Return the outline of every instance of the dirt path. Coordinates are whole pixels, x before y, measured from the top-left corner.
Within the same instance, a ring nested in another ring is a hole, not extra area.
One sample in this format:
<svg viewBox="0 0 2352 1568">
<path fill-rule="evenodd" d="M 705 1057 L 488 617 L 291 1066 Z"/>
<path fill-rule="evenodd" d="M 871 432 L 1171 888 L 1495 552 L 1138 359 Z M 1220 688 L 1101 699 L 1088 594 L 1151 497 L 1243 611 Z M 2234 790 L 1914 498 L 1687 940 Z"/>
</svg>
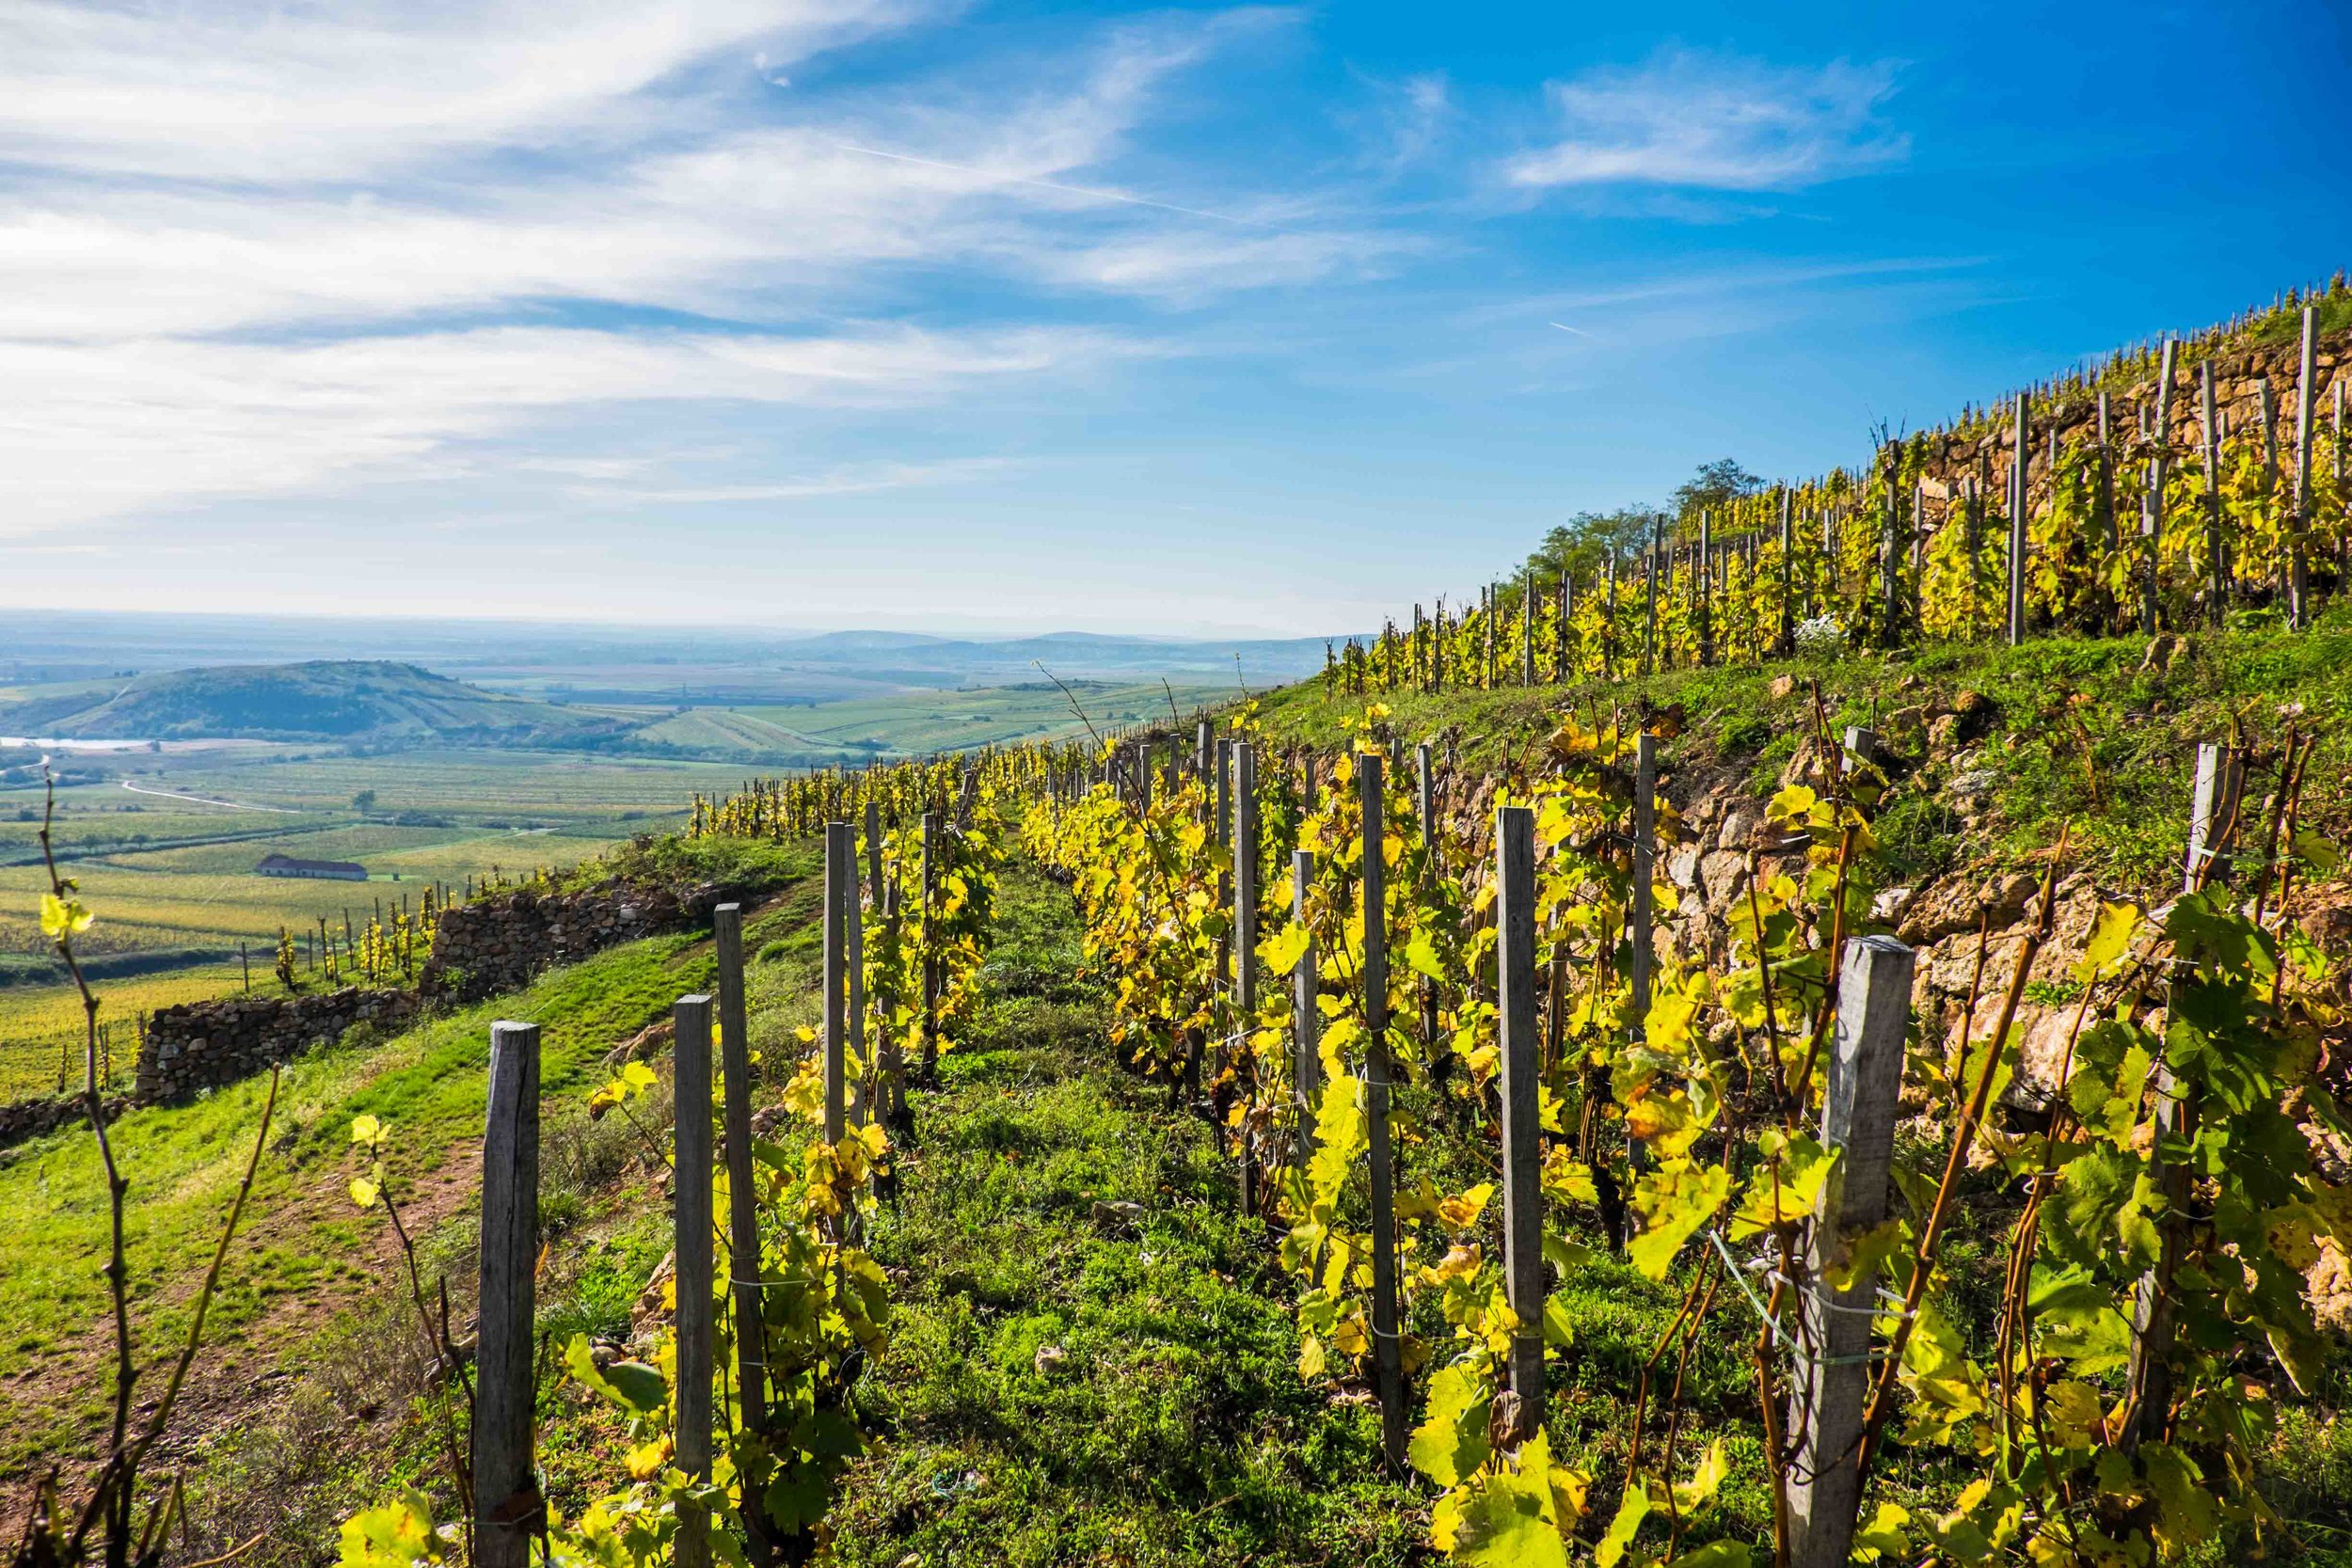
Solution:
<svg viewBox="0 0 2352 1568">
<path fill-rule="evenodd" d="M 125 790 L 145 796 L 175 800 L 239 810 L 288 815 L 310 815 L 300 808 L 286 808 L 234 801 L 197 795 L 143 787 L 126 779 L 121 784 Z"/>
<path fill-rule="evenodd" d="M 344 1312 L 397 1286 L 399 1300 L 406 1300 L 405 1267 L 395 1235 L 380 1212 L 357 1217 L 347 1192 L 350 1171 L 338 1162 L 319 1161 L 297 1171 L 292 1193 L 273 1204 L 251 1204 L 224 1269 L 224 1285 L 253 1277 L 273 1252 L 315 1250 L 322 1227 L 356 1218 L 366 1242 L 354 1270 L 330 1274 L 306 1289 L 273 1294 L 260 1314 L 227 1333 L 209 1332 L 148 1466 L 150 1475 L 169 1471 L 231 1425 L 247 1424 L 292 1392 L 308 1368 L 284 1364 Z M 85 1456 L 103 1452 L 110 1428 L 114 1342 L 109 1321 L 100 1321 L 24 1374 L 21 1396 L 7 1400 L 7 1425 L 48 1430 L 77 1427 L 77 1448 Z M 412 1237 L 421 1239 L 472 1201 L 478 1189 L 480 1139 L 470 1137 L 447 1146 L 433 1167 L 415 1176 L 401 1196 L 402 1220 Z M 152 1417 L 178 1346 L 148 1344 L 131 1417 L 135 1432 Z M 0 1534 L 19 1521 L 37 1472 L 0 1473 Z M 190 1301 L 200 1283 L 200 1270 L 174 1273 L 175 1288 L 163 1299 L 175 1307 Z M 71 1459 L 58 1456 L 67 1488 L 96 1465 L 92 1458 Z M 134 1307 L 135 1333 L 144 1314 Z"/>
</svg>

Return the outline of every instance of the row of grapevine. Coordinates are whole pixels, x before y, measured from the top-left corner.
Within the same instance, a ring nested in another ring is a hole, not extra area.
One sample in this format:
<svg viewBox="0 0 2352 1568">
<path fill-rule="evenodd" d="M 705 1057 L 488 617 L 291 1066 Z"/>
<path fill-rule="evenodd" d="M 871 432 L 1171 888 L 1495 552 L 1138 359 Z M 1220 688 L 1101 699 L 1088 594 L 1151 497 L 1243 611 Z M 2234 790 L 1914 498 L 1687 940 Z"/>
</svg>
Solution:
<svg viewBox="0 0 2352 1568">
<path fill-rule="evenodd" d="M 1000 843 L 993 795 L 957 768 L 910 763 L 838 780 L 767 784 L 695 813 L 697 835 L 777 836 L 779 821 L 818 824 L 824 841 L 822 1027 L 804 1031 L 780 1102 L 807 1133 L 797 1150 L 755 1131 L 740 906 L 722 905 L 714 915 L 718 992 L 677 1001 L 671 1136 L 660 1135 L 660 1076 L 633 1061 L 591 1097 L 591 1114 L 623 1116 L 673 1172 L 677 1266 L 665 1292 L 672 1326 L 647 1361 L 601 1361 L 584 1335 L 562 1350 L 564 1375 L 616 1407 L 628 1432 L 628 1485 L 565 1520 L 538 1491 L 531 1436 L 535 1160 L 516 1153 L 536 1140 L 535 1026 L 500 1023 L 493 1032 L 491 1135 L 485 1150 L 482 1321 L 467 1444 L 452 1439 L 446 1458 L 463 1509 L 464 1560 L 480 1568 L 519 1568 L 540 1551 L 549 1562 L 615 1565 L 806 1562 L 841 1469 L 866 1446 L 848 1395 L 888 1341 L 889 1285 L 863 1243 L 879 1185 L 888 1180 L 893 1130 L 905 1131 L 908 1082 L 930 1075 L 968 1013 L 987 939 Z M 409 1494 L 345 1523 L 342 1561 L 375 1568 L 443 1560 L 428 1499 Z M 365 1117 L 353 1134 L 372 1166 L 353 1186 L 356 1201 L 393 1212 L 380 1175 L 384 1126 Z M 421 1308 L 420 1329 L 436 1355 L 451 1355 L 445 1326 Z"/>
<path fill-rule="evenodd" d="M 2323 958 L 2282 915 L 2292 883 L 2333 866 L 2333 850 L 2294 819 L 2308 740 L 2282 741 L 2264 821 L 2240 756 L 2207 756 L 2184 893 L 2156 913 L 2108 906 L 2074 973 L 2081 989 L 2051 1124 L 2010 1130 L 1990 1114 L 2018 1066 L 2011 1022 L 2049 925 L 2058 847 L 2031 933 L 1968 1011 L 1977 1025 L 1956 1050 L 1910 1025 L 1910 951 L 1873 928 L 1872 825 L 1889 786 L 1874 762 L 1816 736 L 1814 778 L 1773 798 L 1734 910 L 1730 963 L 1717 971 L 1654 946 L 1651 924 L 1677 897 L 1655 868 L 1677 818 L 1655 786 L 1655 737 L 1564 722 L 1543 765 L 1504 780 L 1492 821 L 1448 821 L 1427 747 L 1411 776 L 1376 705 L 1337 758 L 1266 752 L 1245 713 L 1229 739 L 1114 751 L 1091 768 L 1052 752 L 994 765 L 1033 790 L 1023 840 L 1073 881 L 1095 965 L 1115 980 L 1113 1038 L 1143 1069 L 1204 1093 L 1242 1170 L 1244 1202 L 1282 1229 L 1281 1258 L 1298 1276 L 1302 1376 L 1361 1383 L 1382 1404 L 1387 1452 L 1438 1487 L 1432 1539 L 1461 1562 L 1552 1564 L 1593 1528 L 1601 1564 L 1745 1561 L 1744 1544 L 1698 1540 L 1730 1460 L 1720 1443 L 1694 1456 L 1637 1400 L 1623 1475 L 1587 1476 L 1549 1446 L 1543 1364 L 1573 1356 L 1577 1325 L 1543 1295 L 1543 1270 L 1580 1271 L 1614 1248 L 1648 1277 L 1685 1283 L 1680 1345 L 1742 1313 L 1756 1344 L 1756 1419 L 1775 1498 L 1775 1560 L 1810 1564 L 1934 1551 L 1963 1561 L 2180 1561 L 2228 1527 L 2259 1537 L 2270 1524 L 2252 1476 L 2280 1403 L 2312 1386 L 2320 1347 L 2302 1269 L 2352 1241 L 2352 1196 L 2315 1163 L 2312 1145 L 2348 1129 L 2309 1068 L 2333 1015 Z M 1998 1164 L 2026 1199 L 2007 1226 L 2008 1275 L 1991 1325 L 1961 1321 L 1942 1257 L 1971 1163 Z M 1894 1168 L 1903 1205 L 1884 1205 L 1897 1086 L 1926 1086 L 1949 1140 L 1935 1168 Z M 1471 1173 L 1403 1159 L 1467 1125 L 1487 1156 Z M 1887 1450 L 1901 1448 L 1906 1502 L 1886 1494 Z M 1586 1524 L 1588 1500 L 1613 1481 L 1614 1512 Z M 2255 863 L 2233 870 L 2226 850 L 2259 843 Z"/>
<path fill-rule="evenodd" d="M 2135 627 L 2146 633 L 2219 624 L 2233 607 L 2269 608 L 2298 626 L 2352 575 L 2352 481 L 2347 481 L 2342 369 L 2321 395 L 2317 307 L 2303 308 L 2293 440 L 2280 433 L 2265 380 L 2265 419 L 2235 432 L 2217 406 L 2211 358 L 2190 368 L 2168 342 L 2133 428 L 2099 391 L 2097 437 L 2061 448 L 2052 429 L 2043 459 L 2035 461 L 2039 412 L 2023 393 L 2010 408 L 2002 474 L 1981 449 L 1971 472 L 1940 475 L 1927 436 L 1887 443 L 1870 467 L 1704 509 L 1680 525 L 1658 517 L 1649 544 L 1624 559 L 1609 555 L 1589 578 L 1525 573 L 1518 583 L 1486 586 L 1474 606 L 1449 610 L 1444 602 L 1327 654 L 1326 689 L 1357 694 L 1533 685 L 1865 645 L 2005 637 L 2013 643 L 2043 626 L 2096 634 Z M 2195 442 L 2183 451 L 2172 435 L 2175 408 L 2194 399 L 2200 410 Z"/>
</svg>

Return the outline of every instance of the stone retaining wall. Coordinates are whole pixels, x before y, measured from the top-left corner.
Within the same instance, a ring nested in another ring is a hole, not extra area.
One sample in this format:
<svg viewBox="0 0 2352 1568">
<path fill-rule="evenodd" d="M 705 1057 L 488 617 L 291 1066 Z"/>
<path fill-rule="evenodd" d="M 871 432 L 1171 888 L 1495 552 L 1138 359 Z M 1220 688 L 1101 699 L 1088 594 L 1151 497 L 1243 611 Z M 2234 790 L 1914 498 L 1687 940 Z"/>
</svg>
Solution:
<svg viewBox="0 0 2352 1568">
<path fill-rule="evenodd" d="M 0 1104 L 0 1148 L 86 1120 L 85 1100 L 78 1093 L 29 1098 Z M 102 1112 L 110 1123 L 130 1105 L 124 1096 L 111 1095 L 101 1098 Z"/>
<path fill-rule="evenodd" d="M 420 1009 L 420 996 L 410 990 L 346 988 L 332 992 L 294 996 L 240 996 L 167 1007 L 151 1014 L 139 1051 L 134 1100 L 142 1104 L 185 1100 L 202 1089 L 230 1083 L 285 1061 L 312 1045 L 333 1041 L 356 1022 L 372 1022 L 388 1030 L 404 1026 Z"/>
<path fill-rule="evenodd" d="M 611 946 L 649 936 L 706 925 L 717 904 L 751 898 L 746 891 L 713 883 L 682 889 L 616 885 L 561 895 L 545 895 L 527 888 L 453 909 L 442 917 L 432 952 L 419 977 L 419 990 L 429 1002 L 469 1003 L 525 986 L 548 968 L 579 960 Z"/>
</svg>

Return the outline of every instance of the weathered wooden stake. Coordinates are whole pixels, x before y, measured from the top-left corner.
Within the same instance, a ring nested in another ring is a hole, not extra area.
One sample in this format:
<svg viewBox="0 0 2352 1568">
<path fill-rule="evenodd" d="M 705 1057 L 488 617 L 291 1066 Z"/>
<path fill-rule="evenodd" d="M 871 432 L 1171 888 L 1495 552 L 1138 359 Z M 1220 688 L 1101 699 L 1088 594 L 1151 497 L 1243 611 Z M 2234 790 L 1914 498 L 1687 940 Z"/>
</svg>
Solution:
<svg viewBox="0 0 2352 1568">
<path fill-rule="evenodd" d="M 2113 455 L 2111 440 L 2111 414 L 2109 392 L 2103 388 L 2097 397 L 2097 500 L 2104 549 L 2103 562 L 2113 557 L 2120 548 L 2120 531 L 2115 507 Z"/>
<path fill-rule="evenodd" d="M 500 1022 L 492 1025 L 483 1175 L 475 1399 L 471 1465 L 474 1505 L 474 1561 L 478 1568 L 528 1568 L 531 1547 L 546 1517 L 532 1462 L 532 1420 L 535 1404 L 534 1270 L 538 1245 L 539 1026 L 530 1022 Z"/>
<path fill-rule="evenodd" d="M 674 1463 L 687 1477 L 707 1481 L 711 1457 L 713 1357 L 713 1164 L 711 1139 L 711 998 L 699 994 L 679 997 L 674 1007 L 674 1071 L 675 1135 L 673 1196 L 676 1308 L 675 1321 L 676 1422 Z M 680 1504 L 675 1550 L 677 1568 L 708 1568 L 710 1554 L 707 1511 L 690 1501 Z"/>
<path fill-rule="evenodd" d="M 2180 1245 L 2179 1224 L 2169 1219 L 2160 1227 L 2159 1260 L 2139 1278 L 2135 1294 L 2132 1350 L 2128 1374 L 2132 1417 L 2122 1443 L 2127 1449 L 2143 1441 L 2162 1441 L 2170 1418 L 2173 1382 L 2170 1355 L 2175 1328 L 2172 1284 Z M 2182 885 L 2184 895 L 2224 879 L 2242 785 L 2242 764 L 2225 745 L 2204 742 L 2199 746 Z M 2169 1069 L 2159 1063 L 2153 1080 L 2152 1115 L 2156 1141 L 2150 1172 L 2170 1215 L 2179 1213 L 2188 1198 L 2188 1170 L 2158 1160 L 2163 1140 L 2184 1133 L 2192 1126 L 2196 1111 L 2193 1091 L 2184 1092 Z"/>
<path fill-rule="evenodd" d="M 1658 627 L 1659 561 L 1663 543 L 1663 521 L 1661 517 L 1654 520 L 1652 546 L 1645 558 L 1644 568 L 1646 626 L 1642 669 L 1645 677 L 1655 673 Z"/>
<path fill-rule="evenodd" d="M 1715 658 L 1711 611 L 1713 558 L 1711 536 L 1712 515 L 1710 509 L 1701 509 L 1699 517 L 1700 532 L 1696 554 L 1693 559 L 1693 584 L 1695 594 L 1699 651 L 1698 657 L 1701 666 L 1711 664 Z"/>
<path fill-rule="evenodd" d="M 1255 747 L 1243 741 L 1233 748 L 1234 792 L 1233 960 L 1235 1014 L 1230 1032 L 1240 1036 L 1232 1049 L 1246 1093 L 1254 1075 L 1255 1060 L 1247 1037 L 1255 1027 L 1257 1000 L 1258 878 L 1258 812 Z M 1246 1118 L 1237 1137 L 1242 1214 L 1253 1215 L 1258 1208 L 1258 1171 L 1252 1134 Z"/>
<path fill-rule="evenodd" d="M 1890 937 L 1853 938 L 1846 944 L 1820 1138 L 1841 1157 L 1816 1204 L 1803 1310 L 1809 1358 L 1798 1374 L 1807 1385 L 1795 1402 L 1793 1426 L 1804 1420 L 1804 1451 L 1787 1484 L 1791 1568 L 1843 1568 L 1850 1561 L 1861 1491 L 1858 1453 L 1872 1368 L 1868 1355 L 1876 1297 L 1876 1270 L 1836 1291 L 1821 1277 L 1824 1269 L 1844 1261 L 1850 1243 L 1885 1219 L 1893 1141 L 1911 1001 L 1915 951 Z"/>
<path fill-rule="evenodd" d="M 938 1007 L 942 977 L 938 957 L 937 933 L 935 927 L 937 814 L 925 812 L 920 818 L 920 857 L 921 906 L 925 952 L 922 966 L 922 1069 L 927 1085 L 935 1081 L 938 1058 Z"/>
<path fill-rule="evenodd" d="M 2227 601 L 2227 564 L 2224 516 L 2219 491 L 2220 445 L 2217 433 L 2212 361 L 2209 356 L 2200 363 L 2200 411 L 2203 478 L 2203 499 L 2207 526 L 2207 617 L 2215 628 L 2223 625 Z"/>
<path fill-rule="evenodd" d="M 1776 651 L 1784 657 L 1792 652 L 1794 632 L 1793 565 L 1794 546 L 1792 492 L 1785 485 L 1780 488 L 1778 511 L 1780 562 L 1780 600 L 1775 644 Z"/>
<path fill-rule="evenodd" d="M 854 918 L 853 857 L 850 825 L 844 820 L 828 821 L 825 837 L 823 972 L 822 1081 L 824 1092 L 824 1133 L 827 1143 L 839 1143 L 846 1129 L 849 1036 L 848 978 L 850 928 Z"/>
<path fill-rule="evenodd" d="M 1571 652 L 1575 594 L 1573 577 L 1564 567 L 1559 584 L 1558 623 L 1556 641 L 1555 683 L 1566 683 L 1575 677 Z"/>
<path fill-rule="evenodd" d="M 2309 577 L 2309 537 L 2312 521 L 2312 453 L 2316 370 L 2317 307 L 2307 304 L 2302 310 L 2296 401 L 2296 431 L 2297 450 L 2292 539 L 2293 556 L 2289 600 L 2291 625 L 2296 629 L 2308 627 L 2311 616 Z"/>
<path fill-rule="evenodd" d="M 717 973 L 717 1007 L 729 1193 L 730 1279 L 735 1310 L 734 1339 L 738 1370 L 737 1405 L 745 1433 L 759 1436 L 768 1431 L 761 1245 L 757 1190 L 754 1172 L 751 1079 L 743 963 L 741 905 L 730 902 L 714 909 L 714 944 Z M 752 1562 L 762 1565 L 773 1560 L 772 1528 L 767 1520 L 761 1497 L 748 1488 L 743 1509 Z"/>
<path fill-rule="evenodd" d="M 1521 658 L 1520 684 L 1524 687 L 1534 686 L 1534 623 L 1535 578 L 1532 566 L 1523 573 L 1521 601 Z"/>
<path fill-rule="evenodd" d="M 1389 1121 L 1391 1077 L 1388 1027 L 1384 840 L 1386 814 L 1381 758 L 1370 753 L 1358 756 L 1363 852 L 1361 868 L 1363 946 L 1362 975 L 1366 1029 L 1366 1089 L 1374 1265 L 1373 1321 L 1377 1392 L 1382 1413 L 1383 1452 L 1391 1468 L 1403 1473 L 1407 1430 L 1402 1369 L 1392 1164 Z"/>
<path fill-rule="evenodd" d="M 2028 489 L 2028 403 L 2026 393 L 2018 393 L 2014 404 L 2014 452 L 2010 491 L 2009 546 L 2007 568 L 2007 636 L 2011 647 L 2023 643 L 2026 628 L 2025 561 L 2027 542 L 2026 518 Z"/>
<path fill-rule="evenodd" d="M 1541 1429 L 1544 1404 L 1542 1212 L 1539 1107 L 1542 1048 L 1536 999 L 1534 904 L 1536 896 L 1533 811 L 1525 806 L 1502 806 L 1496 814 L 1502 1170 L 1504 1193 L 1504 1278 L 1507 1302 L 1518 1320 L 1509 1355 L 1509 1385 L 1516 1402 L 1504 1423 L 1513 1440 L 1527 1438 Z"/>
<path fill-rule="evenodd" d="M 2169 398 L 2178 341 L 2168 337 L 2162 349 L 2152 438 L 2154 446 L 2149 463 L 2148 487 L 2143 499 L 2143 531 L 2146 546 L 2142 595 L 2141 625 L 2142 634 L 2153 635 L 2157 630 L 2161 612 L 2161 553 L 2164 520 L 2164 490 L 2169 444 Z"/>
<path fill-rule="evenodd" d="M 1632 1041 L 1645 1040 L 1645 1018 L 1650 1006 L 1654 962 L 1655 800 L 1657 789 L 1657 736 L 1645 732 L 1636 737 L 1636 773 L 1631 850 L 1631 884 L 1628 918 L 1630 951 L 1629 974 L 1631 1019 L 1629 1034 Z M 1630 1168 L 1637 1174 L 1646 1168 L 1646 1148 L 1639 1138 L 1628 1138 Z"/>
<path fill-rule="evenodd" d="M 1318 1002 L 1319 983 L 1315 944 L 1310 926 L 1308 943 L 1293 976 L 1294 1078 L 1296 1095 L 1297 1141 L 1294 1163 L 1303 1166 L 1313 1151 L 1322 1078 L 1319 1046 L 1320 1018 Z M 1294 917 L 1303 925 L 1308 922 L 1310 895 L 1315 873 L 1313 853 L 1296 849 L 1292 857 Z"/>
</svg>

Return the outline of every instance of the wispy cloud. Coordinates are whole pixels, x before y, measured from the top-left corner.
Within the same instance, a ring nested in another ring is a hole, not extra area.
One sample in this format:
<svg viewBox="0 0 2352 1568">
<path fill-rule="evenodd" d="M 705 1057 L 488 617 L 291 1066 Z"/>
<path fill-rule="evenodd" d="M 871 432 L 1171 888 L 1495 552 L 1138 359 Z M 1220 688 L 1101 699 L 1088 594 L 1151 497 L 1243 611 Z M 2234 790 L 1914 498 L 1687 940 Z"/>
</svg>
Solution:
<svg viewBox="0 0 2352 1568">
<path fill-rule="evenodd" d="M 1129 351 L 1120 340 L 1084 329 L 1038 327 L 946 336 L 899 328 L 822 337 L 604 332 L 501 326 L 461 332 L 363 338 L 301 347 L 200 341 L 151 340 L 100 346 L 0 342 L 0 384 L 41 388 L 0 421 L 0 472 L 9 473 L 12 497 L 0 533 L 32 533 L 165 502 L 301 491 L 332 478 L 414 472 L 422 460 L 452 443 L 524 433 L 575 404 L 722 401 L 802 409 L 891 409 L 937 401 L 986 381 L 1081 372 Z"/>
<path fill-rule="evenodd" d="M 1153 350 L 1085 302 L 1179 302 L 1352 274 L 1393 243 L 1291 196 L 1140 189 L 1114 166 L 1179 72 L 1289 20 L 1263 9 L 1152 19 L 1079 31 L 1008 73 L 965 69 L 894 81 L 882 71 L 822 94 L 779 87 L 809 61 L 946 14 L 948 0 L 397 0 L 292 9 L 257 0 L 113 9 L 34 0 L 0 9 L 0 462 L 15 495 L 0 532 L 24 531 L 184 502 L 305 490 L 428 465 L 453 446 L 547 428 L 602 404 L 635 401 L 876 410 L 919 407 L 978 384 L 1070 377 Z M 667 483 L 640 499 L 777 499 L 984 476 L 953 461 L 856 475 Z M 927 292 L 948 273 L 962 308 L 942 316 Z M 929 331 L 874 327 L 914 302 Z"/>
<path fill-rule="evenodd" d="M 81 0 L 16 0 L 0 25 L 0 158 L 109 174 L 254 182 L 342 182 L 379 177 L 455 151 L 491 148 L 537 149 L 676 127 L 681 94 L 649 92 L 723 56 L 747 85 L 760 73 L 755 56 L 778 67 L 884 32 L 922 14 L 922 0 L 368 0 L 356 4 L 293 8 L 264 0 L 213 0 L 166 7 L 89 5 Z"/>
<path fill-rule="evenodd" d="M 813 499 L 921 487 L 965 484 L 1000 477 L 1016 466 L 1008 459 L 991 457 L 914 463 L 885 462 L 841 467 L 818 474 L 773 483 L 678 487 L 584 484 L 574 489 L 582 499 L 616 504 L 647 505 L 724 504 Z"/>
<path fill-rule="evenodd" d="M 1559 139 L 1509 159 L 1503 170 L 1510 184 L 1532 188 L 1639 183 L 1731 192 L 1794 189 L 1897 164 L 1909 156 L 1909 137 L 1886 124 L 1881 112 L 1895 90 L 1896 66 L 1887 62 L 1858 64 L 1840 60 L 1811 70 L 1772 67 L 1754 61 L 1672 49 L 1635 68 L 1609 68 L 1547 87 L 1562 128 Z"/>
</svg>

